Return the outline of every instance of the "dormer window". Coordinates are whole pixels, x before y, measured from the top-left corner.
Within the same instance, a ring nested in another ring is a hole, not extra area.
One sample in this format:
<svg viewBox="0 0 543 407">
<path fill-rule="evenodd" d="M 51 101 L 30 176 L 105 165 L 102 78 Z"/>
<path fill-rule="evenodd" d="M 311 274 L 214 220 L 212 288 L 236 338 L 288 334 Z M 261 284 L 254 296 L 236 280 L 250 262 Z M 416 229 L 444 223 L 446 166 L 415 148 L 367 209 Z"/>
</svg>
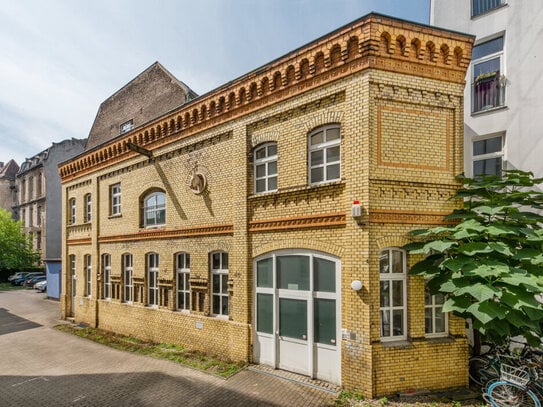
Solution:
<svg viewBox="0 0 543 407">
<path fill-rule="evenodd" d="M 128 132 L 134 128 L 133 120 L 130 120 L 120 125 L 120 134 L 123 134 Z"/>
</svg>

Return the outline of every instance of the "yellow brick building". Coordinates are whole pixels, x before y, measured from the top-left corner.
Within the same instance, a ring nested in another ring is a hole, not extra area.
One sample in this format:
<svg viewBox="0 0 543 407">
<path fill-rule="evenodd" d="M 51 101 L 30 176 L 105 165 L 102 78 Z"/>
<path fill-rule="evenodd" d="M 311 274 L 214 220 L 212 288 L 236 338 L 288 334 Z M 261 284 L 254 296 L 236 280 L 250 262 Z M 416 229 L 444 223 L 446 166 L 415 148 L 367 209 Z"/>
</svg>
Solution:
<svg viewBox="0 0 543 407">
<path fill-rule="evenodd" d="M 438 224 L 459 203 L 449 200 L 458 186 L 453 177 L 462 171 L 464 75 L 471 56 L 472 37 L 372 13 L 231 82 L 99 144 L 60 166 L 63 188 L 64 226 L 62 316 L 98 327 L 156 341 L 176 343 L 242 361 L 260 363 L 322 379 L 374 396 L 412 389 L 435 389 L 466 386 L 468 352 L 463 321 L 441 313 L 442 298 L 425 295 L 424 281 L 407 273 L 412 260 L 400 249 L 412 229 Z"/>
</svg>

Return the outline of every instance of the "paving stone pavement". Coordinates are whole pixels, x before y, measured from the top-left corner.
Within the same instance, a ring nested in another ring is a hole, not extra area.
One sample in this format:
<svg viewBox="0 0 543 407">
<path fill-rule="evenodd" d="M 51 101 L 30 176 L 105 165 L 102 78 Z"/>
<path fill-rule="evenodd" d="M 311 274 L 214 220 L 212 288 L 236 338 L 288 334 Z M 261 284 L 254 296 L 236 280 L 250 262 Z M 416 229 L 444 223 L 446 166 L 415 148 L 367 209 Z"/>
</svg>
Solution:
<svg viewBox="0 0 543 407">
<path fill-rule="evenodd" d="M 59 323 L 59 304 L 31 290 L 0 292 L 0 407 L 67 406 L 226 406 L 328 406 L 334 398 L 335 387 L 326 391 L 316 387 L 308 379 L 300 383 L 291 375 L 286 379 L 275 376 L 265 369 L 252 368 L 243 370 L 227 380 L 170 362 L 116 350 L 57 330 L 52 327 Z"/>
</svg>

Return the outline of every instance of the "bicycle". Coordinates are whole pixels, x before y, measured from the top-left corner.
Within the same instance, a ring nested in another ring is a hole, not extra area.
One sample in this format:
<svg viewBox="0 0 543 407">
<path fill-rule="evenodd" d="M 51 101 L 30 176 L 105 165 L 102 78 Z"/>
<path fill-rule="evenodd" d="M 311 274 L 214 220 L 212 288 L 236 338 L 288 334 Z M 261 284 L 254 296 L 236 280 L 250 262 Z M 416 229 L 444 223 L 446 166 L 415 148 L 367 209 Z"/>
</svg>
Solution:
<svg viewBox="0 0 543 407">
<path fill-rule="evenodd" d="M 537 407 L 541 407 L 541 396 L 537 382 L 537 373 L 535 369 L 530 369 L 526 366 L 519 367 L 503 364 L 500 367 L 500 380 L 489 385 L 485 397 L 490 404 L 494 407 L 526 407 L 530 406 Z"/>
</svg>

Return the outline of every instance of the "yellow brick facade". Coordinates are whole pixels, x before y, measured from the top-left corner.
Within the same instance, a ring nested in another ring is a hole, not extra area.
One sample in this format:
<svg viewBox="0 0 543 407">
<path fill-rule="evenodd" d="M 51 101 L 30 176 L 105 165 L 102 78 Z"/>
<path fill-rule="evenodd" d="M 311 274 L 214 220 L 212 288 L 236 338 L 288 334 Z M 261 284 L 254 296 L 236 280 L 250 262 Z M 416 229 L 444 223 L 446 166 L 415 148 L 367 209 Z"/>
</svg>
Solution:
<svg viewBox="0 0 543 407">
<path fill-rule="evenodd" d="M 259 69 L 62 165 L 64 226 L 62 315 L 98 327 L 156 341 L 177 343 L 240 361 L 253 362 L 255 341 L 255 258 L 288 249 L 330 255 L 340 263 L 340 286 L 336 288 L 336 299 L 341 304 L 336 345 L 340 356 L 338 385 L 373 396 L 408 390 L 467 386 L 467 346 L 463 321 L 450 315 L 448 336 L 439 338 L 425 337 L 424 281 L 408 275 L 406 340 L 382 342 L 380 331 L 380 250 L 405 245 L 409 230 L 442 223 L 443 216 L 459 204 L 449 199 L 457 186 L 453 177 L 462 170 L 464 76 L 471 53 L 472 37 L 371 14 Z M 330 123 L 340 127 L 341 177 L 331 182 L 319 184 L 309 183 L 308 133 Z M 277 144 L 277 191 L 260 194 L 254 193 L 254 148 L 269 142 Z M 210 252 L 228 252 L 228 318 L 213 316 Z M 190 253 L 191 310 L 177 311 L 175 253 Z M 166 192 L 166 221 L 159 229 L 142 226 L 142 198 L 155 189 Z M 149 307 L 146 254 L 157 253 L 160 259 L 158 275 L 158 307 Z M 126 304 L 123 296 L 122 255 L 129 253 L 133 256 L 134 300 Z M 111 256 L 111 298 L 104 299 L 103 253 Z M 121 185 L 121 215 L 111 215 L 111 185 Z M 200 195 L 190 190 L 191 174 L 201 173 L 208 184 Z M 91 255 L 92 290 L 89 297 L 85 290 L 85 255 Z M 92 222 L 84 222 L 84 195 L 92 194 Z M 68 204 L 75 197 L 76 224 L 68 225 Z M 360 219 L 351 217 L 351 205 L 358 199 L 364 211 Z M 152 152 L 152 160 L 128 147 L 128 141 Z M 75 258 L 76 288 L 74 298 L 72 294 L 71 258 Z M 351 289 L 352 280 L 362 280 L 363 287 L 359 292 Z"/>
</svg>

